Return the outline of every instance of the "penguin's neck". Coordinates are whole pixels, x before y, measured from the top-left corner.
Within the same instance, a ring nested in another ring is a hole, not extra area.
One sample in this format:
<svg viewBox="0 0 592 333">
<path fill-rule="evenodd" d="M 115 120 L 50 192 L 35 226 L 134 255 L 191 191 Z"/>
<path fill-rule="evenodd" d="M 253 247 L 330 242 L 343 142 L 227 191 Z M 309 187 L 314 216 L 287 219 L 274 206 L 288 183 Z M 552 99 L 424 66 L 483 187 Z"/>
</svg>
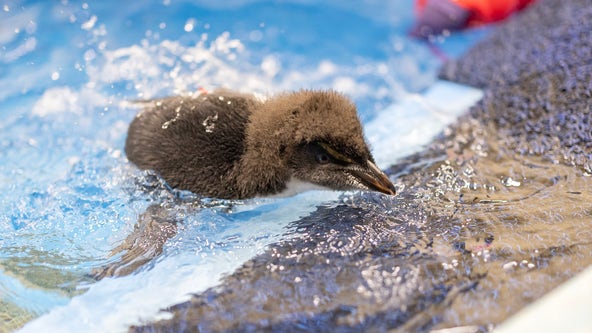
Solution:
<svg viewBox="0 0 592 333">
<path fill-rule="evenodd" d="M 244 154 L 240 160 L 235 174 L 239 190 L 243 197 L 252 196 L 268 196 L 277 194 L 285 190 L 292 176 L 290 170 L 282 158 L 286 145 L 286 137 L 288 133 L 285 116 L 287 112 L 282 109 L 261 108 L 253 111 L 247 124 L 245 141 L 246 141 Z"/>
</svg>

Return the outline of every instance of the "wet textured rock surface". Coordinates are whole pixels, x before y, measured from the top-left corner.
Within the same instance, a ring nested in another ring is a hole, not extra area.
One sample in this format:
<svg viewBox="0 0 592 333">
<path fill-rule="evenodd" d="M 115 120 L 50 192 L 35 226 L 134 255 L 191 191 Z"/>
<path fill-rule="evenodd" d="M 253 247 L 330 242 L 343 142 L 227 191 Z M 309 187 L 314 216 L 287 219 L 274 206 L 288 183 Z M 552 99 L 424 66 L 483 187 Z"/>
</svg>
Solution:
<svg viewBox="0 0 592 333">
<path fill-rule="evenodd" d="M 559 1 L 546 1 L 526 11 L 514 20 L 501 27 L 489 38 L 474 47 L 458 61 L 447 64 L 440 73 L 443 78 L 487 89 L 486 96 L 480 105 L 471 111 L 471 115 L 485 126 L 491 126 L 499 132 L 498 136 L 509 140 L 507 148 L 522 154 L 544 156 L 553 162 L 559 162 L 578 166 L 588 173 L 592 173 L 592 136 L 590 115 L 592 108 L 592 12 L 589 1 L 578 0 L 567 3 Z"/>
<path fill-rule="evenodd" d="M 591 122 L 592 71 L 590 51 L 592 40 L 592 8 L 584 1 L 556 1 L 541 1 L 522 15 L 510 21 L 465 56 L 443 68 L 443 77 L 484 87 L 487 91 L 484 99 L 422 152 L 403 160 L 389 170 L 402 190 L 396 198 L 369 193 L 346 197 L 332 206 L 321 208 L 291 226 L 292 237 L 268 249 L 222 280 L 221 284 L 168 309 L 173 318 L 139 327 L 132 327 L 132 331 L 333 331 L 386 330 L 417 331 L 462 326 L 474 331 L 487 331 L 592 263 L 592 183 L 590 159 L 592 155 Z"/>
</svg>

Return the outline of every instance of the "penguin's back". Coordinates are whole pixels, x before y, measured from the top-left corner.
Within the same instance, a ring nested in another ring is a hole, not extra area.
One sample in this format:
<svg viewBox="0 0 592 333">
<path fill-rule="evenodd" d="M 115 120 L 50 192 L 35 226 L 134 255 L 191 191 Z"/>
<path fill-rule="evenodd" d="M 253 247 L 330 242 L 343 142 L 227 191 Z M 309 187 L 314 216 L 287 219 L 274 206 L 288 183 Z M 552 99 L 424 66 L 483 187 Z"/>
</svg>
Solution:
<svg viewBox="0 0 592 333">
<path fill-rule="evenodd" d="M 195 97 L 173 97 L 160 100 L 150 101 L 151 105 L 137 115 L 130 125 L 126 142 L 125 149 L 128 159 L 142 169 L 152 169 L 158 173 L 173 187 L 209 196 L 224 198 L 233 198 L 236 192 L 236 184 L 229 176 L 245 150 L 245 130 L 253 109 L 259 103 L 252 98 L 241 95 L 226 95 L 214 93 Z"/>
</svg>

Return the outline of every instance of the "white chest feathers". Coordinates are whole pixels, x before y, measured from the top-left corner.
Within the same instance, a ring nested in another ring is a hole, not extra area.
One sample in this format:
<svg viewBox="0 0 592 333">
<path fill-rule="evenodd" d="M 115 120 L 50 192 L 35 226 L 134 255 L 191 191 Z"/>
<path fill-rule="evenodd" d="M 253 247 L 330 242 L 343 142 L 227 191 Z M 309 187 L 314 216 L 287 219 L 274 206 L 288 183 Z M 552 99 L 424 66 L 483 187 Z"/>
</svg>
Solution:
<svg viewBox="0 0 592 333">
<path fill-rule="evenodd" d="M 277 198 L 293 196 L 300 193 L 313 190 L 318 190 L 333 191 L 333 189 L 308 182 L 293 178 L 286 184 L 286 188 L 282 191 L 273 195 L 267 196 L 270 198 Z"/>
</svg>

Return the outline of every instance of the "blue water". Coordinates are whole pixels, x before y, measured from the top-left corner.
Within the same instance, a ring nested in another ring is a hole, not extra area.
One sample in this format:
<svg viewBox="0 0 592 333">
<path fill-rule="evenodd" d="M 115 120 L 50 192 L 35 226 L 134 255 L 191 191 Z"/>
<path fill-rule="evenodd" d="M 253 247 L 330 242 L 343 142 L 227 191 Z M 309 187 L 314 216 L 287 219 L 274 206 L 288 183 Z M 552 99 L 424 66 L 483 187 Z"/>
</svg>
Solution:
<svg viewBox="0 0 592 333">
<path fill-rule="evenodd" d="M 358 105 L 361 118 L 366 125 L 388 112 L 398 119 L 395 136 L 374 136 L 371 141 L 391 147 L 405 135 L 407 146 L 388 151 L 391 157 L 419 148 L 424 142 L 404 131 L 406 118 L 432 128 L 435 134 L 444 124 L 411 108 L 391 107 L 434 84 L 441 61 L 425 44 L 409 39 L 406 34 L 413 20 L 411 1 L 321 1 L 299 0 L 270 2 L 251 0 L 213 1 L 106 1 L 62 2 L 6 1 L 0 2 L 0 227 L 0 314 L 14 318 L 14 324 L 1 328 L 10 330 L 38 317 L 26 329 L 43 328 L 50 331 L 118 331 L 143 319 L 154 318 L 159 309 L 215 284 L 221 275 L 229 272 L 270 243 L 292 235 L 287 225 L 322 204 L 330 205 L 339 200 L 339 192 L 312 192 L 285 199 L 263 199 L 240 202 L 214 204 L 196 213 L 176 208 L 185 220 L 177 235 L 166 244 L 163 254 L 131 276 L 96 282 L 86 276 L 91 270 L 114 260 L 108 253 L 131 232 L 138 217 L 151 203 L 169 201 L 174 194 L 162 189 L 150 190 L 151 178 L 128 163 L 122 150 L 129 122 L 138 110 L 128 105 L 130 100 L 191 92 L 200 88 L 211 89 L 222 86 L 265 96 L 278 91 L 305 88 L 332 88 L 350 95 Z M 455 57 L 484 32 L 457 34 L 438 44 L 445 54 Z"/>
</svg>

